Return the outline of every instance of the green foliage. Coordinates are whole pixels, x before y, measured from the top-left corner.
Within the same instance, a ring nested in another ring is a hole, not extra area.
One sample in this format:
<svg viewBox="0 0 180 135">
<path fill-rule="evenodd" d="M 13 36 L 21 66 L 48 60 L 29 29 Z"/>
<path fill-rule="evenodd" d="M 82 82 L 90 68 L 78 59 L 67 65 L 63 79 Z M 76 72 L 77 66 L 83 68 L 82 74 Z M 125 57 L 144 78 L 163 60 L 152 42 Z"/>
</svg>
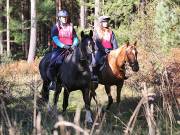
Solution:
<svg viewBox="0 0 180 135">
<path fill-rule="evenodd" d="M 124 43 L 131 40 L 131 33 L 130 35 L 129 31 L 125 25 L 123 25 L 120 27 L 118 28 L 120 29 L 114 30 L 114 32 L 116 36 L 117 42 L 118 40 L 118 45 L 120 46 Z"/>
<path fill-rule="evenodd" d="M 155 25 L 156 30 L 158 34 L 158 36 L 161 42 L 161 47 L 165 50 L 167 50 L 173 47 L 178 47 L 176 46 L 180 45 L 180 11 L 180 7 L 171 1 L 170 0 L 166 0 L 164 1 L 160 1 L 157 6 L 156 8 Z"/>
<path fill-rule="evenodd" d="M 1 21 L 0 24 L 0 33 L 3 29 L 3 25 Z"/>
<path fill-rule="evenodd" d="M 134 10 L 135 6 L 138 4 L 138 0 L 113 0 L 109 1 L 106 1 L 103 7 L 101 15 L 102 14 L 103 14 L 111 16 L 111 20 L 112 20 L 115 22 L 115 26 L 118 27 L 119 27 L 119 24 L 123 24 L 127 25 L 129 24 L 133 21 L 134 17 L 134 12 L 137 12 L 135 11 Z"/>
<path fill-rule="evenodd" d="M 24 36 L 26 35 L 21 32 L 15 31 L 16 32 L 12 32 L 12 34 L 14 37 L 14 41 L 18 44 L 20 44 L 25 41 L 26 37 Z"/>
<path fill-rule="evenodd" d="M 0 56 L 0 64 L 2 65 L 3 64 L 7 64 L 13 62 L 13 59 L 10 57 L 9 57 L 5 54 L 1 55 Z"/>
<path fill-rule="evenodd" d="M 52 21 L 53 17 L 55 18 L 56 12 L 54 11 L 56 11 L 55 7 L 55 3 L 54 2 L 56 1 L 52 0 L 40 0 L 39 2 L 38 0 L 37 8 L 38 12 L 37 13 L 37 19 L 40 21 Z"/>
<path fill-rule="evenodd" d="M 22 28 L 21 29 L 22 25 L 23 24 L 19 21 L 21 20 L 11 18 L 10 21 L 10 25 L 11 37 L 13 37 L 15 43 L 20 44 L 25 41 L 25 37 L 26 39 L 25 34 L 23 34 L 21 30 Z"/>
</svg>

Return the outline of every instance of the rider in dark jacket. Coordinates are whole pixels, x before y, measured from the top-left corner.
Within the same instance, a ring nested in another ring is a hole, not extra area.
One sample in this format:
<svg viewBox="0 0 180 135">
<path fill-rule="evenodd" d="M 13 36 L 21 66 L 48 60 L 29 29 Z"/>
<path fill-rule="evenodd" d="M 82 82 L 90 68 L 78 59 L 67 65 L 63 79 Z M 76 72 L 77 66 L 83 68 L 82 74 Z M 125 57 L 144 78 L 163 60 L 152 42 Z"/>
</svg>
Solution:
<svg viewBox="0 0 180 135">
<path fill-rule="evenodd" d="M 98 66 L 96 65 L 100 64 L 100 62 L 101 58 L 110 52 L 111 50 L 119 48 L 118 47 L 118 46 L 116 38 L 114 33 L 110 27 L 109 24 L 110 17 L 108 16 L 100 16 L 99 20 L 100 26 L 96 29 L 94 31 L 95 50 L 96 50 L 95 58 L 96 64 L 94 65 Z M 96 77 L 97 72 L 96 74 L 97 71 L 95 69 L 98 67 L 95 67 L 94 70 L 94 76 L 93 78 L 96 80 L 97 76 Z"/>
<path fill-rule="evenodd" d="M 66 48 L 67 49 L 73 48 L 77 46 L 78 46 L 79 42 L 78 38 L 72 24 L 68 19 L 69 16 L 67 11 L 65 10 L 60 10 L 58 14 L 58 21 L 53 27 L 51 30 L 51 37 L 53 41 L 52 43 L 53 47 L 52 55 L 51 58 L 47 73 L 48 73 L 48 77 L 50 81 L 51 81 L 48 89 L 51 90 L 55 90 L 56 88 L 56 84 L 55 80 L 56 74 L 56 65 L 60 66 L 60 65 L 62 62 L 63 58 L 62 54 Z M 58 64 L 57 62 L 58 60 Z"/>
</svg>

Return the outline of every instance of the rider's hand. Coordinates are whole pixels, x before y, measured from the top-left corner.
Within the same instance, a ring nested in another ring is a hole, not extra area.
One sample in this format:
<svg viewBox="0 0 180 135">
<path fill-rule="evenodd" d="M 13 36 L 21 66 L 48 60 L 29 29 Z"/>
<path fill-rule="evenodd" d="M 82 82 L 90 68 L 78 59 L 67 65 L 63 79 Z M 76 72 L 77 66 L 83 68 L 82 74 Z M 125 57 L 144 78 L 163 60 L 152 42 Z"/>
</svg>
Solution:
<svg viewBox="0 0 180 135">
<path fill-rule="evenodd" d="M 69 49 L 72 47 L 69 45 L 64 45 L 63 48 L 68 50 Z"/>
<path fill-rule="evenodd" d="M 110 53 L 110 50 L 106 48 L 105 49 L 105 53 L 108 54 Z"/>
<path fill-rule="evenodd" d="M 78 47 L 76 46 L 71 46 L 71 49 L 74 50 Z"/>
</svg>

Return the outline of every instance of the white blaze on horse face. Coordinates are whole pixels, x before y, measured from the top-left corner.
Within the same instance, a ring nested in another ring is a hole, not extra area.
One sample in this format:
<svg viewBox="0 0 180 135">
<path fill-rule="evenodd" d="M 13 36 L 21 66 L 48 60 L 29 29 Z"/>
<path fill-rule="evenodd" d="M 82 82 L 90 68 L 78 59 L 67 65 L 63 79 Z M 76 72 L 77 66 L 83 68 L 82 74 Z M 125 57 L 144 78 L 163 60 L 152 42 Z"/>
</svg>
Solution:
<svg viewBox="0 0 180 135">
<path fill-rule="evenodd" d="M 91 112 L 88 110 L 86 110 L 86 114 L 85 119 L 86 122 L 93 123 Z"/>
<path fill-rule="evenodd" d="M 132 52 L 134 55 L 135 60 L 137 60 L 136 53 L 135 49 L 134 51 L 133 49 Z"/>
<path fill-rule="evenodd" d="M 132 52 L 135 56 L 136 51 L 135 53 L 135 50 L 132 50 Z"/>
<path fill-rule="evenodd" d="M 92 42 L 88 41 L 88 49 L 91 50 L 91 43 Z"/>
<path fill-rule="evenodd" d="M 91 61 L 92 66 L 96 66 L 96 62 L 94 54 L 92 52 L 92 63 Z"/>
</svg>

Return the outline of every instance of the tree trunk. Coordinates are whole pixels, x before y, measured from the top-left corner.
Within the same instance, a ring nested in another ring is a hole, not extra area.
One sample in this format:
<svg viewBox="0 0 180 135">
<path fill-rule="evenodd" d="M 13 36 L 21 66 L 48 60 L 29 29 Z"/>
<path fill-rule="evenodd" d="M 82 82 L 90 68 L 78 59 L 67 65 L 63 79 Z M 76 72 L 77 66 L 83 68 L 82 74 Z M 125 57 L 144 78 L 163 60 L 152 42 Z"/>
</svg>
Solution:
<svg viewBox="0 0 180 135">
<path fill-rule="evenodd" d="M 3 53 L 3 42 L 2 39 L 3 41 L 3 36 L 1 30 L 0 33 L 0 55 L 4 54 Z M 3 11 L 3 8 L 0 2 L 0 11 Z M 3 23 L 2 18 L 2 16 L 0 16 L 0 20 L 2 24 Z"/>
<path fill-rule="evenodd" d="M 95 13 L 94 26 L 95 30 L 96 29 L 99 23 L 98 24 L 98 20 L 100 9 L 100 0 L 95 0 Z"/>
<path fill-rule="evenodd" d="M 56 6 L 56 17 L 58 13 L 61 9 L 61 0 L 56 0 L 56 4 L 55 2 Z"/>
<path fill-rule="evenodd" d="M 30 38 L 30 30 L 29 29 L 25 31 L 26 37 L 25 35 L 26 38 L 24 46 L 25 56 L 26 60 L 28 57 L 29 46 Z M 29 0 L 25 0 L 25 7 L 24 5 L 25 10 L 24 14 L 25 16 L 25 20 L 29 20 L 30 18 L 29 14 L 30 8 L 30 1 Z M 26 24 L 25 26 L 27 26 Z"/>
<path fill-rule="evenodd" d="M 2 36 L 2 32 L 0 32 L 0 55 L 4 54 L 3 53 L 3 49 Z"/>
<path fill-rule="evenodd" d="M 36 0 L 31 0 L 31 25 L 30 40 L 30 45 L 28 57 L 28 63 L 30 63 L 34 62 L 36 47 L 36 33 L 37 35 L 36 30 L 36 24 L 37 26 L 36 21 Z"/>
<path fill-rule="evenodd" d="M 7 20 L 7 36 L 6 34 L 7 40 L 7 55 L 9 58 L 11 54 L 10 47 L 10 35 L 9 22 L 10 16 L 9 11 L 10 13 L 9 8 L 9 0 L 5 1 L 8 2 L 6 4 L 7 8 L 6 6 L 7 10 L 6 14 Z"/>
<path fill-rule="evenodd" d="M 25 4 L 22 0 L 21 3 L 21 24 L 22 22 L 21 26 L 22 38 L 21 44 L 22 46 L 22 50 L 24 54 L 24 58 L 25 56 L 25 43 L 23 39 L 23 34 L 25 34 L 24 25 L 24 6 Z"/>
<path fill-rule="evenodd" d="M 86 26 L 86 15 L 85 4 L 85 0 L 81 0 L 80 2 L 81 6 L 80 11 L 80 25 L 82 29 L 83 27 L 83 30 Z"/>
</svg>

